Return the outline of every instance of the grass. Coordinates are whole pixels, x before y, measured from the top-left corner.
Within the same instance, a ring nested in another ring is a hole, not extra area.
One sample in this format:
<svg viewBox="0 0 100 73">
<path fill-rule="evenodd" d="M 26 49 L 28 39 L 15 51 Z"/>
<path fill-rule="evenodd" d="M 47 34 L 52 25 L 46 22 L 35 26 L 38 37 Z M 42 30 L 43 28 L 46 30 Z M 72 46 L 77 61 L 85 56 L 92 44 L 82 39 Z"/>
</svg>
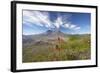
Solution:
<svg viewBox="0 0 100 73">
<path fill-rule="evenodd" d="M 61 43 L 53 41 L 54 44 L 51 44 L 52 43 L 48 41 L 50 44 L 46 44 L 47 45 L 43 44 L 34 45 L 28 46 L 26 49 L 24 46 L 23 51 L 23 59 L 22 59 L 24 63 L 31 62 L 36 62 L 51 61 L 57 61 L 72 60 L 83 60 L 90 59 L 91 52 L 89 51 L 91 51 L 90 42 L 91 38 L 90 40 L 90 35 L 85 36 L 74 35 L 67 37 L 64 37 L 66 42 L 61 42 Z"/>
</svg>

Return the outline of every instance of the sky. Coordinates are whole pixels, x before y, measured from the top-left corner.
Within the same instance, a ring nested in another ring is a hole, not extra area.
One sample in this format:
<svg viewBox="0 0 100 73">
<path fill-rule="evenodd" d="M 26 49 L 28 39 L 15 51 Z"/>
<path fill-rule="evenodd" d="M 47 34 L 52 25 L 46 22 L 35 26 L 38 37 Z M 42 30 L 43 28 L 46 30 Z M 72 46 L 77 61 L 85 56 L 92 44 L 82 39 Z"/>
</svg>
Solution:
<svg viewBox="0 0 100 73">
<path fill-rule="evenodd" d="M 89 13 L 84 13 L 68 12 L 64 12 L 48 11 L 41 11 L 27 10 L 23 10 L 23 14 L 21 15 L 23 15 L 22 19 L 23 31 L 23 35 L 33 35 L 43 33 L 47 31 L 48 30 L 58 30 L 63 31 L 61 32 L 68 34 L 66 33 L 71 34 L 88 34 L 92 31 L 90 30 L 91 28 L 91 14 Z"/>
</svg>

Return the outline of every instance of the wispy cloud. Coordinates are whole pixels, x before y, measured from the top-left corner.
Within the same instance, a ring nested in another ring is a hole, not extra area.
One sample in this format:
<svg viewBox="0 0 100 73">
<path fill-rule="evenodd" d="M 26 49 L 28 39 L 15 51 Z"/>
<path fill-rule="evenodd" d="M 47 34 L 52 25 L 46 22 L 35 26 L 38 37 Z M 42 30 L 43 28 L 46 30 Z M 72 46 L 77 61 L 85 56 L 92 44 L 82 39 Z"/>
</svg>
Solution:
<svg viewBox="0 0 100 73">
<path fill-rule="evenodd" d="M 68 18 L 72 15 L 64 15 L 66 16 L 58 15 L 57 17 L 54 21 L 54 22 L 50 20 L 50 14 L 48 12 L 34 11 L 23 11 L 23 24 L 30 25 L 28 26 L 33 26 L 33 24 L 37 25 L 38 26 L 49 28 L 55 28 L 59 29 L 61 26 L 67 29 L 74 30 L 79 30 L 80 28 L 80 26 L 75 25 L 77 24 L 72 24 L 69 20 L 68 22 Z M 31 23 L 32 24 L 27 24 L 27 23 Z"/>
<path fill-rule="evenodd" d="M 63 18 L 59 17 L 55 20 L 54 24 L 56 28 L 59 28 L 63 23 L 62 19 Z"/>
<path fill-rule="evenodd" d="M 75 30 L 79 30 L 80 28 L 81 27 L 76 27 Z"/>
<path fill-rule="evenodd" d="M 79 30 L 81 27 L 74 24 L 72 24 L 69 22 L 67 23 L 63 25 L 61 25 L 65 28 L 72 30 Z"/>
<path fill-rule="evenodd" d="M 44 26 L 49 28 L 52 27 L 52 24 L 49 18 L 49 14 L 47 12 L 33 11 L 23 11 L 23 23 L 27 23 L 27 22 L 31 23 L 35 24 L 39 26 Z M 33 24 L 31 24 L 31 25 L 32 25 Z"/>
</svg>

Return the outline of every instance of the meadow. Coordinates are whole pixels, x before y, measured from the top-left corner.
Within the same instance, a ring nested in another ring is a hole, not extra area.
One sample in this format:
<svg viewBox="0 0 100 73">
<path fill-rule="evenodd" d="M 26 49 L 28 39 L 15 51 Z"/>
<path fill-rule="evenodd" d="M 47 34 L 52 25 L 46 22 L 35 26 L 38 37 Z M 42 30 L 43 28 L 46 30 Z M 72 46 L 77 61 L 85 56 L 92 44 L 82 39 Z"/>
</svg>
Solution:
<svg viewBox="0 0 100 73">
<path fill-rule="evenodd" d="M 35 62 L 40 62 L 55 61 L 62 61 L 77 60 L 86 60 L 92 58 L 90 57 L 91 55 L 91 47 L 89 46 L 91 46 L 90 42 L 91 44 L 90 34 L 83 34 L 81 35 L 71 35 L 63 37 L 59 37 L 50 39 L 45 37 L 43 37 L 42 36 L 40 40 L 39 38 L 40 38 L 40 37 L 38 37 L 34 39 L 38 39 L 39 40 L 36 40 L 31 41 L 23 43 L 23 47 L 22 51 L 23 51 L 22 55 L 23 55 L 22 59 L 24 63 Z"/>
</svg>

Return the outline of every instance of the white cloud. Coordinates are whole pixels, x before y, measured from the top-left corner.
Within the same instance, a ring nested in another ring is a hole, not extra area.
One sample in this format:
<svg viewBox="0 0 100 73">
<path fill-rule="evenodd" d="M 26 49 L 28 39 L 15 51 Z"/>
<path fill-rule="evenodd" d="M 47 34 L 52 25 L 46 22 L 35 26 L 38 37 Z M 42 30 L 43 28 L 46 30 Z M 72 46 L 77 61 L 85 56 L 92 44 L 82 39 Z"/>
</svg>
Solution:
<svg viewBox="0 0 100 73">
<path fill-rule="evenodd" d="M 65 26 L 63 27 L 69 28 L 71 26 L 69 25 L 71 24 L 67 23 L 63 25 Z"/>
<path fill-rule="evenodd" d="M 79 30 L 80 28 L 81 27 L 76 27 L 75 30 Z"/>
<path fill-rule="evenodd" d="M 23 12 L 23 22 L 25 24 L 26 23 L 27 26 L 27 23 L 36 23 L 37 25 L 42 26 L 42 24 L 40 23 L 40 20 L 37 17 L 35 17 L 35 15 L 31 11 L 25 11 Z M 32 24 L 30 24 L 32 26 Z M 28 25 L 29 25 L 29 24 Z"/>
<path fill-rule="evenodd" d="M 69 26 L 71 27 L 70 28 L 72 29 L 77 27 L 77 26 L 73 24 Z"/>
<path fill-rule="evenodd" d="M 80 27 L 74 24 L 71 24 L 71 22 L 69 22 L 67 23 L 63 25 L 61 25 L 65 28 L 72 30 L 79 30 L 80 28 Z"/>
<path fill-rule="evenodd" d="M 33 11 L 23 11 L 23 22 L 26 23 L 26 22 L 33 23 L 34 25 L 34 23 L 39 26 L 44 26 L 49 28 L 52 27 L 52 23 L 49 18 L 49 14 L 47 12 Z"/>
<path fill-rule="evenodd" d="M 34 11 L 33 12 L 40 22 L 49 27 L 52 26 L 52 23 L 49 18 L 49 14 L 46 12 Z"/>
<path fill-rule="evenodd" d="M 54 24 L 56 28 L 59 28 L 63 23 L 62 19 L 63 18 L 59 17 L 55 20 Z"/>
<path fill-rule="evenodd" d="M 23 11 L 23 24 L 27 25 L 31 27 L 32 27 L 35 22 L 35 26 L 36 25 L 43 27 L 44 26 L 48 28 L 55 28 L 59 29 L 61 26 L 67 29 L 74 30 L 78 30 L 81 28 L 75 24 L 72 24 L 72 23 L 68 21 L 68 17 L 69 18 L 72 16 L 68 14 L 67 16 L 67 14 L 62 16 L 60 15 L 58 15 L 58 16 L 54 21 L 53 23 L 50 19 L 50 16 L 48 12 L 34 11 Z M 31 23 L 32 24 L 27 24 L 27 23 Z"/>
</svg>

